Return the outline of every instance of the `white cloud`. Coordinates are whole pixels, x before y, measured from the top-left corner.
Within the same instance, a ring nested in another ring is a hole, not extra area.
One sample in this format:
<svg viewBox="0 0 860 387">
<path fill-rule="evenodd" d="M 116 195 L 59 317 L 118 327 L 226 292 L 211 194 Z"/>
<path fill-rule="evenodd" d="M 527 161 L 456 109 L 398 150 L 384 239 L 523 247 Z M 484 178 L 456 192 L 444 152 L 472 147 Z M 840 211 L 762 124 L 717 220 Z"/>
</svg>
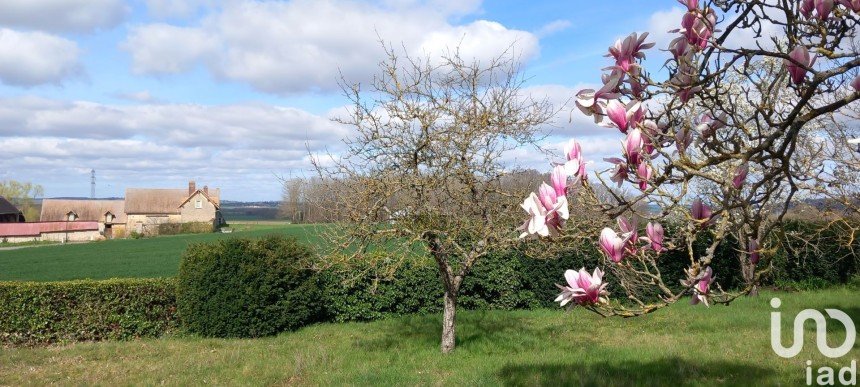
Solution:
<svg viewBox="0 0 860 387">
<path fill-rule="evenodd" d="M 57 32 L 91 32 L 97 29 L 113 27 L 120 23 L 128 11 L 128 6 L 121 0 L 2 0 L 0 4 L 0 24 L 13 27 L 43 30 Z"/>
<path fill-rule="evenodd" d="M 149 14 L 157 18 L 181 18 L 190 16 L 199 9 L 210 7 L 214 4 L 214 0 L 146 0 L 147 9 Z"/>
<path fill-rule="evenodd" d="M 146 139 L 173 146 L 242 149 L 305 149 L 306 144 L 316 150 L 328 145 L 337 146 L 336 140 L 345 136 L 345 128 L 332 122 L 326 117 L 312 114 L 296 108 L 246 104 L 237 105 L 155 104 L 125 105 L 109 105 L 83 101 L 65 102 L 31 97 L 27 98 L 0 98 L 0 136 L 61 137 L 83 139 Z"/>
<path fill-rule="evenodd" d="M 150 24 L 132 28 L 128 38 L 121 46 L 132 54 L 133 72 L 137 73 L 160 74 L 178 73 L 187 70 L 203 57 L 213 54 L 219 42 L 202 30 L 193 28 L 178 27 L 166 24 Z"/>
<path fill-rule="evenodd" d="M 540 38 L 546 37 L 568 29 L 572 26 L 571 22 L 567 20 L 556 20 L 542 26 L 542 27 L 533 33 Z"/>
<path fill-rule="evenodd" d="M 483 58 L 498 55 L 513 43 L 524 61 L 536 56 L 539 50 L 537 37 L 529 32 L 509 29 L 498 23 L 481 20 L 462 25 L 450 24 L 449 18 L 478 10 L 479 1 L 456 3 L 434 1 L 392 0 L 381 5 L 343 0 L 297 0 L 289 2 L 260 2 L 244 0 L 227 3 L 224 8 L 211 14 L 192 27 L 178 27 L 161 24 L 144 25 L 133 29 L 123 47 L 131 53 L 134 70 L 139 73 L 160 74 L 185 71 L 197 63 L 202 63 L 218 78 L 246 83 L 259 90 L 277 94 L 336 89 L 340 72 L 350 81 L 368 81 L 375 71 L 382 54 L 379 38 L 398 46 L 402 43 L 414 55 L 438 55 L 440 49 L 461 45 L 462 53 Z"/>
<path fill-rule="evenodd" d="M 58 84 L 68 77 L 78 74 L 82 71 L 78 59 L 80 52 L 76 42 L 41 32 L 20 32 L 0 27 L 0 81 L 8 85 L 21 86 L 31 86 L 49 83 Z"/>
<path fill-rule="evenodd" d="M 166 104 L 110 105 L 84 101 L 62 101 L 33 97 L 0 98 L 0 150 L 0 175 L 42 183 L 49 182 L 60 191 L 48 192 L 48 196 L 85 195 L 87 191 L 74 191 L 85 174 L 80 171 L 96 168 L 103 184 L 113 184 L 114 191 L 98 190 L 104 195 L 121 195 L 125 186 L 182 186 L 184 180 L 195 178 L 212 186 L 228 184 L 237 191 L 224 193 L 235 198 L 277 198 L 280 191 L 276 176 L 311 170 L 308 153 L 339 152 L 348 129 L 332 122 L 324 115 L 318 115 L 294 108 L 258 104 L 224 105 Z"/>
<path fill-rule="evenodd" d="M 117 98 L 129 101 L 138 102 L 148 103 L 152 102 L 156 102 L 159 100 L 153 96 L 148 90 L 146 90 L 135 92 L 119 92 L 112 95 Z"/>
</svg>

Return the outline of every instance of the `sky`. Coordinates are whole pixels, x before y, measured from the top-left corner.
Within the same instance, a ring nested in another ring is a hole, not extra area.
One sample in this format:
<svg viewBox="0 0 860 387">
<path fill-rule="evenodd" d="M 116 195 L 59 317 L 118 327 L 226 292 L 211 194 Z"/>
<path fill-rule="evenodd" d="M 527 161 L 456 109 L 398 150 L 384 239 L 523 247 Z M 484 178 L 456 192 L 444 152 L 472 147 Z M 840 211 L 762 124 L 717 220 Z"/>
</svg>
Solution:
<svg viewBox="0 0 860 387">
<path fill-rule="evenodd" d="M 677 28 L 683 11 L 675 0 L 558 1 L 402 0 L 302 0 L 280 1 L 230 0 L 3 0 L 0 4 L 0 180 L 14 179 L 43 185 L 46 197 L 90 196 L 90 169 L 96 169 L 97 197 L 123 197 L 126 187 L 183 188 L 189 180 L 221 189 L 222 199 L 246 201 L 279 200 L 282 178 L 313 175 L 309 157 L 337 151 L 351 129 L 330 121 L 348 104 L 336 85 L 339 72 L 352 82 L 371 80 L 381 56 L 380 39 L 411 52 L 431 55 L 459 44 L 465 55 L 488 59 L 512 45 L 522 58 L 527 82 L 525 92 L 551 101 L 563 110 L 544 129 L 549 147 L 577 137 L 587 159 L 598 160 L 619 150 L 619 131 L 597 127 L 569 102 L 577 90 L 599 84 L 601 69 L 611 64 L 604 56 L 609 45 L 632 32 L 651 31 L 658 48 L 667 46 L 669 29 Z M 546 157 L 525 152 L 511 156 L 512 162 L 548 170 Z M 654 49 L 652 61 L 662 63 L 662 53 Z"/>
</svg>

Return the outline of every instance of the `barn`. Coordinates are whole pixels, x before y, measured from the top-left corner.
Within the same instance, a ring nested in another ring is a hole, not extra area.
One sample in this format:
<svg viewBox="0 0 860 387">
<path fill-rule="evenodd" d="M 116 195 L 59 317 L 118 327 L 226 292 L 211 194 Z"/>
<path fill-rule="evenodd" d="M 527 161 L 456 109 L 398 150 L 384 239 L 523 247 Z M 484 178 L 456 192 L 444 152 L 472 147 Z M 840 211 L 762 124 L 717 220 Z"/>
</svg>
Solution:
<svg viewBox="0 0 860 387">
<path fill-rule="evenodd" d="M 120 237 L 125 236 L 127 219 L 124 200 L 96 200 L 74 199 L 44 199 L 40 219 L 43 222 L 98 222 L 98 231 L 107 238 Z"/>
<path fill-rule="evenodd" d="M 22 212 L 15 206 L 6 199 L 0 195 L 0 223 L 21 223 L 25 222 L 25 218 Z"/>
</svg>

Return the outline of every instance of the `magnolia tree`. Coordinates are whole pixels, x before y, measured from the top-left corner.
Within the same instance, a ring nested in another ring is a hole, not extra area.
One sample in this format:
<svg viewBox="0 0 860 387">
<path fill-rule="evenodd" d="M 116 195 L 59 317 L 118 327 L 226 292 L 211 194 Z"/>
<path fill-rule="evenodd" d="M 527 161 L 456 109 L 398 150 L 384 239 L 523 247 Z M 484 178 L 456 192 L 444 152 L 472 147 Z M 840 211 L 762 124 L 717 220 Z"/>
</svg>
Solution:
<svg viewBox="0 0 860 387">
<path fill-rule="evenodd" d="M 738 296 L 754 292 L 757 281 L 768 271 L 768 239 L 794 204 L 804 198 L 836 195 L 843 211 L 857 210 L 857 159 L 842 136 L 856 134 L 856 108 L 860 85 L 857 33 L 860 16 L 860 0 L 747 1 L 733 0 L 712 1 L 678 0 L 687 9 L 665 50 L 669 58 L 658 72 L 647 71 L 646 52 L 655 51 L 646 34 L 632 34 L 609 48 L 610 67 L 605 68 L 600 89 L 578 91 L 575 102 L 580 111 L 602 126 L 617 131 L 622 140 L 618 156 L 604 159 L 615 167 L 587 178 L 586 158 L 575 139 L 564 148 L 565 160 L 552 168 L 551 184 L 544 184 L 521 203 L 528 216 L 520 237 L 545 237 L 564 242 L 584 230 L 592 233 L 605 257 L 604 269 L 611 273 L 621 295 L 609 294 L 602 269 L 565 271 L 566 283 L 556 301 L 582 305 L 604 315 L 635 316 L 648 313 L 689 296 L 693 304 L 729 303 Z M 726 292 L 713 282 L 719 274 L 711 268 L 717 247 L 734 236 L 746 286 L 738 292 Z M 680 287 L 665 282 L 658 262 L 667 249 L 683 249 L 689 258 Z M 570 222 L 569 201 L 594 205 L 606 217 L 602 230 L 585 230 Z M 707 242 L 706 249 L 693 248 L 699 239 Z"/>
</svg>

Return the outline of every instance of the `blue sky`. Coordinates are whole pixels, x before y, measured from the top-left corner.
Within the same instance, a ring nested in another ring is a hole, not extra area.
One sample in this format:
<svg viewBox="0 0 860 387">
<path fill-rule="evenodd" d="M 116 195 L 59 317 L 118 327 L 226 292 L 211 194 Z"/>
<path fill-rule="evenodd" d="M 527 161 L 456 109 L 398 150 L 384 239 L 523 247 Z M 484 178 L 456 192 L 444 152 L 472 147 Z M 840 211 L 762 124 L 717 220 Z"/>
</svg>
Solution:
<svg viewBox="0 0 860 387">
<path fill-rule="evenodd" d="M 665 30 L 675 27 L 680 10 L 676 1 L 503 1 L 385 0 L 377 1 L 325 0 L 280 1 L 214 0 L 3 0 L 0 9 L 0 178 L 30 181 L 43 185 L 47 197 L 89 195 L 89 169 L 97 169 L 97 197 L 122 196 L 126 187 L 183 187 L 189 179 L 221 189 L 224 200 L 277 200 L 281 193 L 278 176 L 309 175 L 308 149 L 314 153 L 337 151 L 339 140 L 350 131 L 329 121 L 346 102 L 336 90 L 335 77 L 339 68 L 352 80 L 365 80 L 372 76 L 380 54 L 375 35 L 415 52 L 428 52 L 463 41 L 470 56 L 489 57 L 512 43 L 525 57 L 529 92 L 563 105 L 581 87 L 599 82 L 600 70 L 610 63 L 602 56 L 616 39 L 635 31 L 657 31 L 658 48 L 665 39 Z M 572 135 L 582 140 L 587 157 L 596 160 L 615 150 L 619 135 L 608 129 L 597 128 L 571 106 L 556 119 L 550 142 L 560 142 Z M 519 161 L 539 167 L 546 161 L 518 156 Z"/>
</svg>

